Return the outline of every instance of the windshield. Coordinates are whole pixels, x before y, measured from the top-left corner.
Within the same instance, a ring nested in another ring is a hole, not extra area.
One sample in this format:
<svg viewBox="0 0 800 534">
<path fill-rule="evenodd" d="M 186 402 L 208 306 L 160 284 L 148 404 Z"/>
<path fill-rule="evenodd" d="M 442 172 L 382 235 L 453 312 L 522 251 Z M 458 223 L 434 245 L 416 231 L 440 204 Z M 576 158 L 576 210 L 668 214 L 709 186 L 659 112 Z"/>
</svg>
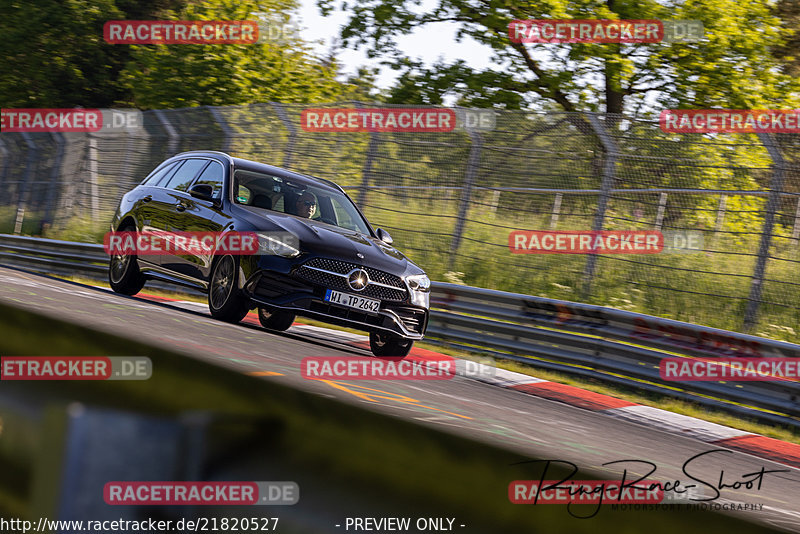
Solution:
<svg viewBox="0 0 800 534">
<path fill-rule="evenodd" d="M 369 227 L 350 199 L 341 192 L 315 186 L 304 181 L 288 179 L 268 174 L 239 169 L 235 171 L 233 185 L 233 201 L 238 204 L 251 206 L 268 210 L 297 216 L 370 235 Z"/>
</svg>

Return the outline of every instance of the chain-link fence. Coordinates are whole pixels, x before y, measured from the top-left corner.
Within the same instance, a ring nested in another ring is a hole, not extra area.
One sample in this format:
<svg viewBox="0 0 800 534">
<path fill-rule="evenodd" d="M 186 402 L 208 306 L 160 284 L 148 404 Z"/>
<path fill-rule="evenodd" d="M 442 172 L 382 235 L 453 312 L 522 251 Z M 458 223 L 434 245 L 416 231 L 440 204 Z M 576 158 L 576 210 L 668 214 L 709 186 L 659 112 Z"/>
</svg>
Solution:
<svg viewBox="0 0 800 534">
<path fill-rule="evenodd" d="M 390 230 L 397 246 L 437 279 L 576 301 L 585 301 L 772 337 L 798 340 L 794 329 L 800 315 L 800 139 L 789 134 L 670 134 L 662 132 L 657 121 L 599 114 L 566 113 L 498 112 L 492 131 L 460 130 L 443 133 L 325 133 L 304 131 L 299 124 L 303 106 L 271 103 L 244 106 L 210 107 L 144 112 L 144 127 L 137 132 L 105 134 L 53 133 L 0 133 L 0 231 L 78 240 L 99 240 L 120 198 L 164 159 L 182 151 L 200 149 L 218 150 L 333 180 L 347 189 L 374 224 Z M 690 230 L 703 232 L 702 250 L 687 254 L 615 255 L 512 254 L 508 244 L 511 230 Z M 367 106 L 357 102 L 316 107 Z"/>
</svg>

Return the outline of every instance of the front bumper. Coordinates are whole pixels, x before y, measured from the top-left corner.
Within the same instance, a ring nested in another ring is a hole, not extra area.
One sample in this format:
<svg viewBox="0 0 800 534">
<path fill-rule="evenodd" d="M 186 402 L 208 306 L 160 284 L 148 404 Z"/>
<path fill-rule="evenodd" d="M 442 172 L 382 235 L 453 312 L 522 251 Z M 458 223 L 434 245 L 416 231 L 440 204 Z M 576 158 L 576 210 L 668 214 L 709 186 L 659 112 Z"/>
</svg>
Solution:
<svg viewBox="0 0 800 534">
<path fill-rule="evenodd" d="M 410 304 L 407 300 L 401 301 L 392 301 L 382 300 L 378 313 L 374 314 L 325 302 L 324 298 L 325 292 L 331 286 L 318 284 L 299 276 L 284 274 L 272 271 L 260 271 L 251 277 L 243 287 L 245 295 L 258 305 L 273 309 L 287 311 L 333 324 L 374 332 L 390 333 L 406 339 L 419 340 L 423 338 L 427 327 L 429 315 L 428 309 Z"/>
</svg>

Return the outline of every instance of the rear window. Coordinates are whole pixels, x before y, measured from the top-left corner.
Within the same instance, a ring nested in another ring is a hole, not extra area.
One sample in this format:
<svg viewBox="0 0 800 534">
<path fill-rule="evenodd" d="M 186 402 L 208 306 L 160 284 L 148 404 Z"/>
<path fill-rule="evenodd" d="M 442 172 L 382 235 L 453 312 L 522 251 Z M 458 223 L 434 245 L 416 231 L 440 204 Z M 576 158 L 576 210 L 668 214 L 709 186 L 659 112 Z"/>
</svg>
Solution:
<svg viewBox="0 0 800 534">
<path fill-rule="evenodd" d="M 163 187 L 180 191 L 187 191 L 193 180 L 198 173 L 206 164 L 209 160 L 197 159 L 189 159 L 181 166 Z"/>
<path fill-rule="evenodd" d="M 174 161 L 173 163 L 166 165 L 159 170 L 153 173 L 144 180 L 141 185 L 155 186 L 175 165 Z"/>
</svg>

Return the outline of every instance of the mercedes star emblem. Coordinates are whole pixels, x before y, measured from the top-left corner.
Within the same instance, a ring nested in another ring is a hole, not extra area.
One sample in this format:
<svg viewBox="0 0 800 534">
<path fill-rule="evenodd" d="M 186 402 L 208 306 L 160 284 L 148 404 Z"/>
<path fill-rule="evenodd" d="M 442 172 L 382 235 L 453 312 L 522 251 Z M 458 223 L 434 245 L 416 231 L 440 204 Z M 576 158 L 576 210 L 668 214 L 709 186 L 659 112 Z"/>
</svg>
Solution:
<svg viewBox="0 0 800 534">
<path fill-rule="evenodd" d="M 348 275 L 348 283 L 351 288 L 356 291 L 360 291 L 364 289 L 370 281 L 366 272 L 360 269 L 356 269 Z"/>
</svg>

